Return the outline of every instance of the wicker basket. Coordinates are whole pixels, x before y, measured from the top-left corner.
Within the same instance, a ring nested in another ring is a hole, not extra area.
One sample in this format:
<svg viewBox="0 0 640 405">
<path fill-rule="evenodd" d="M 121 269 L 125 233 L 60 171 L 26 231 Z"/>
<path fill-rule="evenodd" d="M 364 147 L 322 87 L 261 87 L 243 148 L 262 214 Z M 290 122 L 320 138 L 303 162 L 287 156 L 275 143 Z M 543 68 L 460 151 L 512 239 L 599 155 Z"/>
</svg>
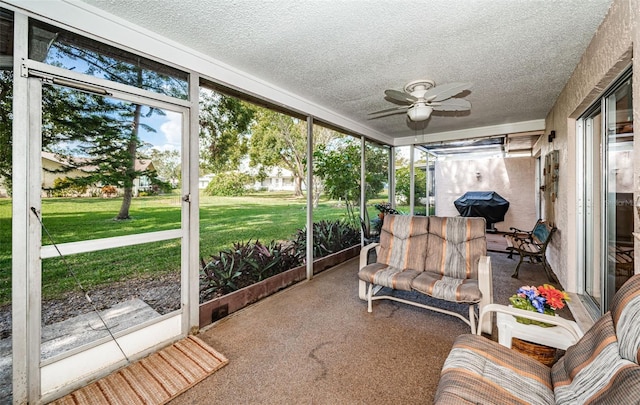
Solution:
<svg viewBox="0 0 640 405">
<path fill-rule="evenodd" d="M 548 366 L 552 366 L 557 360 L 557 349 L 555 348 L 533 343 L 515 338 L 512 338 L 512 349 L 527 355 Z"/>
</svg>

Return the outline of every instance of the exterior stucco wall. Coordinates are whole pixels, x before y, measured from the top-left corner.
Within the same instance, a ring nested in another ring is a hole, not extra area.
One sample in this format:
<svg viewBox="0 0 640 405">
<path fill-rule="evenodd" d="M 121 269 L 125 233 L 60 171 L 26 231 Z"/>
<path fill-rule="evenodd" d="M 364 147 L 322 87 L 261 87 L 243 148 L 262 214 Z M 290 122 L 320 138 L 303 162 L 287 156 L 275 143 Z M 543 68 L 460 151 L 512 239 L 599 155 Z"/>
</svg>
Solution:
<svg viewBox="0 0 640 405">
<path fill-rule="evenodd" d="M 454 205 L 454 201 L 468 191 L 494 191 L 511 203 L 503 221 L 495 224 L 496 229 L 500 231 L 509 231 L 510 226 L 522 229 L 531 229 L 537 220 L 535 204 L 535 159 L 530 157 L 518 158 L 469 160 L 451 160 L 439 161 L 435 163 L 436 205 L 436 215 L 443 216 L 455 216 L 460 215 Z"/>
<path fill-rule="evenodd" d="M 64 172 L 60 172 L 63 168 L 62 164 L 48 160 L 49 159 L 43 159 L 42 162 L 43 169 L 42 174 L 42 187 L 46 189 L 50 189 L 54 187 L 56 179 L 85 177 L 88 174 L 80 170 L 74 169 Z"/>
<path fill-rule="evenodd" d="M 640 35 L 638 26 L 640 19 L 640 0 L 614 0 L 608 13 L 564 88 L 546 119 L 546 135 L 552 130 L 556 130 L 556 138 L 552 143 L 540 142 L 540 152 L 543 156 L 551 150 L 558 149 L 560 153 L 559 193 L 554 209 L 554 215 L 558 232 L 552 241 L 548 250 L 548 261 L 565 289 L 571 292 L 578 292 L 580 276 L 578 272 L 578 244 L 582 242 L 577 240 L 578 210 L 581 203 L 577 182 L 580 170 L 576 157 L 576 120 L 630 64 L 632 54 L 640 54 Z M 633 68 L 634 122 L 640 122 L 640 64 L 636 63 Z M 638 167 L 635 167 L 635 188 L 637 198 L 639 189 Z M 639 163 L 638 142 L 635 142 L 635 161 Z M 634 229 L 638 230 L 637 217 Z"/>
</svg>

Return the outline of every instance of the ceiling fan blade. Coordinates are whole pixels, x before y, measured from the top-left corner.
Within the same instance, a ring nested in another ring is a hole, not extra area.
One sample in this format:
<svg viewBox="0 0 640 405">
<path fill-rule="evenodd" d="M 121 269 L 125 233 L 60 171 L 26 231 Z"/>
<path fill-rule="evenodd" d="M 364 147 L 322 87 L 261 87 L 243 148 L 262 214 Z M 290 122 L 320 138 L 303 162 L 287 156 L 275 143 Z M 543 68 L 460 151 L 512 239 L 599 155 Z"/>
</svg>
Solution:
<svg viewBox="0 0 640 405">
<path fill-rule="evenodd" d="M 394 100 L 400 102 L 407 104 L 411 104 L 417 101 L 418 99 L 412 95 L 407 93 L 395 90 L 389 89 L 385 91 L 385 95 L 389 98 Z"/>
<path fill-rule="evenodd" d="M 452 98 L 436 103 L 432 104 L 433 109 L 437 111 L 465 111 L 471 109 L 471 103 L 464 99 L 456 98 Z"/>
<path fill-rule="evenodd" d="M 398 106 L 396 107 L 395 107 L 387 109 L 374 112 L 367 114 L 370 115 L 375 115 L 383 113 L 392 112 L 402 110 L 406 110 L 410 107 L 408 106 Z"/>
<path fill-rule="evenodd" d="M 401 113 L 406 113 L 407 109 L 408 111 L 409 106 L 401 106 L 393 108 L 392 108 L 375 112 L 367 114 L 370 116 L 368 119 L 374 119 Z"/>
<path fill-rule="evenodd" d="M 473 83 L 449 83 L 442 85 L 438 86 L 429 90 L 425 93 L 424 98 L 428 101 L 436 102 L 445 100 L 456 95 L 465 90 L 470 89 Z"/>
</svg>

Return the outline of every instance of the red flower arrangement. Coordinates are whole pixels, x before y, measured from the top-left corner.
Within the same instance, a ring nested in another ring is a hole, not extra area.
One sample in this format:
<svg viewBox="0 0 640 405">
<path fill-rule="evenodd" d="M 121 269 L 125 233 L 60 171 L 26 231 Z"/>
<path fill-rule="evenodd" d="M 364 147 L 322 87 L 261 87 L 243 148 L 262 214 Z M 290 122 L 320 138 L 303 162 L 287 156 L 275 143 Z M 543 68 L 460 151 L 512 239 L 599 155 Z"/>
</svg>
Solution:
<svg viewBox="0 0 640 405">
<path fill-rule="evenodd" d="M 513 307 L 526 310 L 533 311 L 550 315 L 555 315 L 555 311 L 564 307 L 569 299 L 568 294 L 548 284 L 536 287 L 534 286 L 523 286 L 517 290 L 516 294 L 509 298 Z M 547 327 L 552 325 L 519 317 L 515 317 L 518 322 L 528 324 L 534 324 Z"/>
</svg>

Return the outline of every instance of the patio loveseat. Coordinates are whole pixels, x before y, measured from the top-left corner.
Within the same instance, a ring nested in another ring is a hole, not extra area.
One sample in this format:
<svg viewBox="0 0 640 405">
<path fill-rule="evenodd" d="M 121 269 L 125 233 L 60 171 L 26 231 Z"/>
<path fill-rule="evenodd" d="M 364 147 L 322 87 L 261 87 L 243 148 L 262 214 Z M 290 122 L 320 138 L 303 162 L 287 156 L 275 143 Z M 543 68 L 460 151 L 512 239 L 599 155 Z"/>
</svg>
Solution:
<svg viewBox="0 0 640 405">
<path fill-rule="evenodd" d="M 473 334 L 477 329 L 475 314 L 476 307 L 482 307 L 492 302 L 492 279 L 490 260 L 486 253 L 485 218 L 386 215 L 380 235 L 380 242 L 370 244 L 362 248 L 360 256 L 359 285 L 359 298 L 368 301 L 368 311 L 372 313 L 372 301 L 380 299 L 392 300 L 428 309 L 458 317 L 470 326 Z M 434 298 L 426 303 L 421 300 L 402 298 L 395 295 L 393 290 L 416 292 Z M 438 305 L 442 303 L 468 304 L 468 319 L 454 310 L 444 308 L 452 305 Z M 376 263 L 368 264 L 369 251 L 375 247 L 377 252 Z M 487 318 L 481 329 L 490 332 L 492 322 Z"/>
<path fill-rule="evenodd" d="M 493 404 L 636 404 L 640 403 L 640 282 L 640 274 L 629 279 L 615 295 L 609 312 L 605 313 L 574 345 L 568 347 L 564 355 L 550 368 L 524 354 L 512 350 L 482 336 L 469 334 L 461 335 L 457 338 L 449 355 L 444 364 L 435 398 L 435 405 Z M 549 316 L 531 312 L 540 321 Z"/>
</svg>

